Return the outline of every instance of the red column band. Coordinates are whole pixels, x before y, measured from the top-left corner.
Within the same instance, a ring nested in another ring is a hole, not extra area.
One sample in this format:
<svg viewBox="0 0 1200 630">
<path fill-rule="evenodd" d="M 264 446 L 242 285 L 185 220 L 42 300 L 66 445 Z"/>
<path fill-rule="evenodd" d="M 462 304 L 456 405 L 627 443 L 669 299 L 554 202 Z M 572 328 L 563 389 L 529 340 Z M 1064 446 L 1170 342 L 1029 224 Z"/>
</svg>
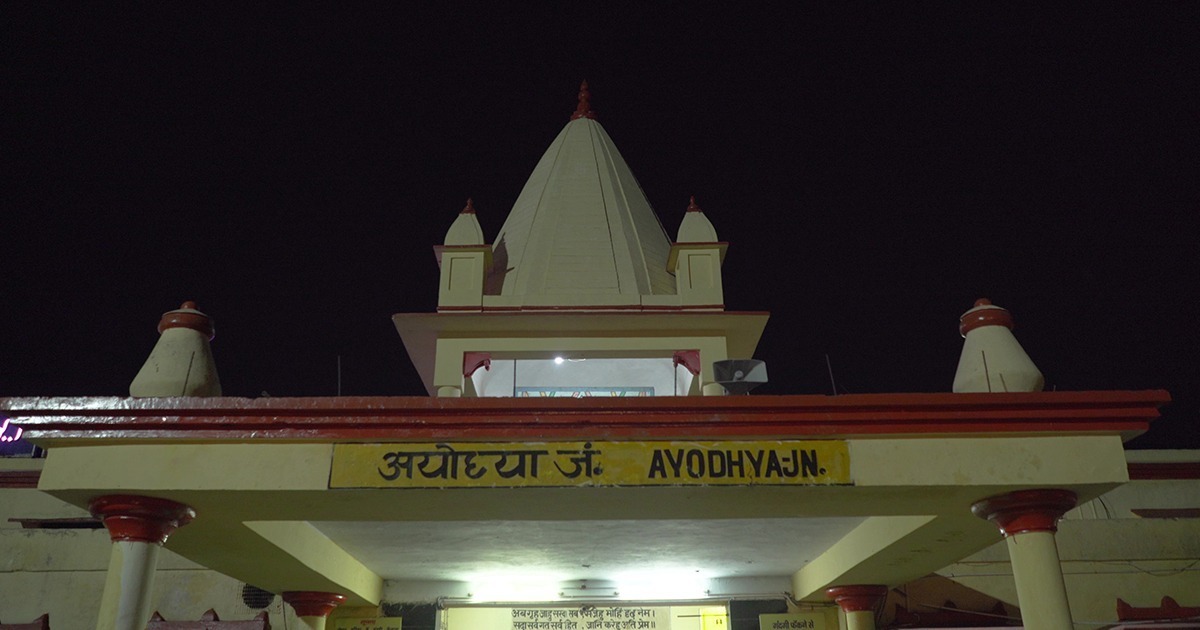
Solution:
<svg viewBox="0 0 1200 630">
<path fill-rule="evenodd" d="M 972 505 L 971 510 L 975 515 L 993 522 L 1005 536 L 1028 532 L 1056 532 L 1058 520 L 1077 504 L 1077 496 L 1073 491 L 1058 489 L 1032 489 L 1016 491 L 984 499 Z"/>
<path fill-rule="evenodd" d="M 888 592 L 888 587 L 881 585 L 849 585 L 828 588 L 826 592 L 827 596 L 836 602 L 843 611 L 848 612 L 866 611 L 874 612 L 883 602 Z"/>
<path fill-rule="evenodd" d="M 113 542 L 130 541 L 163 544 L 174 530 L 190 522 L 195 516 L 195 511 L 189 506 L 166 499 L 133 495 L 106 495 L 92 499 L 89 503 L 89 509 L 92 514 L 101 520 L 107 529 Z"/>
<path fill-rule="evenodd" d="M 340 594 L 315 591 L 287 591 L 282 594 L 282 599 L 294 608 L 297 617 L 327 617 L 335 608 L 346 600 L 346 596 Z"/>
</svg>

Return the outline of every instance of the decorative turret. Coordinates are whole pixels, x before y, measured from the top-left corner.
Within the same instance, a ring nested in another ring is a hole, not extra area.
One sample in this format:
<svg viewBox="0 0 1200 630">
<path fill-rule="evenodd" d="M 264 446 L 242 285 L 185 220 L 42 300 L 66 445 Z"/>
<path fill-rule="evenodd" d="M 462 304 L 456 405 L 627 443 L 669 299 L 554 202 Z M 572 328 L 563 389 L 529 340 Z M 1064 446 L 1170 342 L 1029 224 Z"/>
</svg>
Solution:
<svg viewBox="0 0 1200 630">
<path fill-rule="evenodd" d="M 481 310 L 485 276 L 492 265 L 492 248 L 485 241 L 482 229 L 478 221 L 472 199 L 468 198 L 466 204 L 448 230 L 442 246 L 435 246 L 435 254 L 441 271 L 438 310 Z"/>
<path fill-rule="evenodd" d="M 953 385 L 953 391 L 957 393 L 978 392 L 1035 392 L 1044 389 L 1044 377 L 1010 331 L 1015 326 L 1010 311 L 994 305 L 987 298 L 976 301 L 975 306 L 960 317 L 960 333 L 965 340 Z"/>
<path fill-rule="evenodd" d="M 214 335 L 213 321 L 209 316 L 196 309 L 196 303 L 187 301 L 178 309 L 163 314 L 158 327 L 160 338 L 141 369 L 130 385 L 130 395 L 137 397 L 221 396 L 221 388 L 210 346 L 210 342 Z"/>
<path fill-rule="evenodd" d="M 696 202 L 693 195 L 678 231 L 676 242 L 672 244 L 668 257 L 667 268 L 675 277 L 678 295 L 682 307 L 721 310 L 724 304 L 721 268 L 728 244 L 719 241 L 715 229 Z"/>
</svg>

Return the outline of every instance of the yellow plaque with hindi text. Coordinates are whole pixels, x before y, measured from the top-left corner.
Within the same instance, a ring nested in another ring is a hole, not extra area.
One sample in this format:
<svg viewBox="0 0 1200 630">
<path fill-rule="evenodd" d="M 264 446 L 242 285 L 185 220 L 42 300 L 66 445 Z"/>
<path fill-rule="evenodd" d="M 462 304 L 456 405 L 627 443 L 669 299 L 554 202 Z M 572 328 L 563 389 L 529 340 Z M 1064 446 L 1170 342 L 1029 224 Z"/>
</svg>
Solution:
<svg viewBox="0 0 1200 630">
<path fill-rule="evenodd" d="M 820 440 L 816 441 L 716 441 L 472 443 L 337 444 L 334 448 L 330 488 L 440 488 L 617 486 L 742 485 L 845 485 L 851 483 L 848 447 L 844 441 Z"/>
</svg>

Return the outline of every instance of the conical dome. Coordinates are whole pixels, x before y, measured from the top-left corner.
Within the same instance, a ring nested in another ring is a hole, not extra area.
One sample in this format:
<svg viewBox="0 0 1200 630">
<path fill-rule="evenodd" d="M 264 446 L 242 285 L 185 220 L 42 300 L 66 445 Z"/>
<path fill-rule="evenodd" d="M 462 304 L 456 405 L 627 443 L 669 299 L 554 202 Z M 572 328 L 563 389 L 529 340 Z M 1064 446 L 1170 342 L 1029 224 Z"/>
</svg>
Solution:
<svg viewBox="0 0 1200 630">
<path fill-rule="evenodd" d="M 606 307 L 641 304 L 643 296 L 675 294 L 675 281 L 666 268 L 671 242 L 634 177 L 612 140 L 587 108 L 586 89 L 580 95 L 581 114 L 574 116 L 545 152 L 521 192 L 494 243 L 494 267 L 487 284 L 486 295 L 500 296 L 499 302 L 509 307 Z"/>
</svg>

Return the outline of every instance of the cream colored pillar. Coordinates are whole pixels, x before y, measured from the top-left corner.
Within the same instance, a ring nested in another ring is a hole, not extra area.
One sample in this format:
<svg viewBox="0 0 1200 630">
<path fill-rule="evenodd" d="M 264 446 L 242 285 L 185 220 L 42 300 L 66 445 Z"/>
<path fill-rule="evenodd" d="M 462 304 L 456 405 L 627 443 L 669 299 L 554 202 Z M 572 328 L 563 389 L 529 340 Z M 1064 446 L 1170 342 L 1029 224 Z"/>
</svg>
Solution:
<svg viewBox="0 0 1200 630">
<path fill-rule="evenodd" d="M 847 630 L 875 630 L 875 623 L 876 611 L 882 606 L 888 591 L 887 587 L 882 585 L 848 585 L 828 588 L 826 592 L 827 596 L 835 601 L 845 614 Z"/>
<path fill-rule="evenodd" d="M 1071 491 L 1052 489 L 1035 489 L 1018 491 L 982 500 L 972 506 L 973 513 L 996 524 L 1006 538 L 1024 627 L 1028 630 L 1072 630 L 1073 624 L 1055 541 L 1056 524 L 1066 512 L 1075 506 L 1078 497 Z"/>
<path fill-rule="evenodd" d="M 347 599 L 344 595 L 332 593 L 313 591 L 287 591 L 282 594 L 282 599 L 293 607 L 303 629 L 308 630 L 326 630 L 326 621 L 332 611 Z"/>
<path fill-rule="evenodd" d="M 101 519 L 108 531 L 113 543 L 97 625 L 98 630 L 143 630 L 149 622 L 152 610 L 153 579 L 159 550 L 171 532 L 191 521 L 195 514 L 191 507 L 168 500 L 150 497 L 123 495 L 107 495 L 92 500 L 89 507 L 93 515 Z"/>
</svg>

